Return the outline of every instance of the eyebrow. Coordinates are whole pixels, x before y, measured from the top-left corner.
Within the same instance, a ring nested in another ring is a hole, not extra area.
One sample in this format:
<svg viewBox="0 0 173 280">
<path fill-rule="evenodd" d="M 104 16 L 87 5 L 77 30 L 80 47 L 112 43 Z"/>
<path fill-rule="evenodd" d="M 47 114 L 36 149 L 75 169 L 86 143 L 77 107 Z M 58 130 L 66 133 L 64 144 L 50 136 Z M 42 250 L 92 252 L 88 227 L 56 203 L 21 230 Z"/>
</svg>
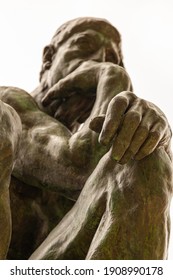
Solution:
<svg viewBox="0 0 173 280">
<path fill-rule="evenodd" d="M 98 40 L 99 38 L 101 42 L 101 38 L 100 37 L 102 36 L 99 36 L 98 32 L 95 31 L 95 34 L 87 32 L 87 31 L 83 32 L 80 32 L 73 35 L 78 35 L 77 38 L 74 39 L 77 39 L 81 37 L 85 37 L 90 38 L 97 40 L 96 39 Z"/>
</svg>

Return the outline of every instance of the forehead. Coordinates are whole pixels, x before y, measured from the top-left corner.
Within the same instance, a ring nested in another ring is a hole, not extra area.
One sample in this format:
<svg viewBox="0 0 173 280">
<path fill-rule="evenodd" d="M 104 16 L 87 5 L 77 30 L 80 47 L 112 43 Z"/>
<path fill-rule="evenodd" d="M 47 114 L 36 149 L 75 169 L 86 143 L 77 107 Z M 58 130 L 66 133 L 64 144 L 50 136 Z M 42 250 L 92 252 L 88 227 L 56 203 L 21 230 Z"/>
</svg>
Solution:
<svg viewBox="0 0 173 280">
<path fill-rule="evenodd" d="M 103 19 L 89 18 L 79 18 L 68 22 L 64 24 L 59 28 L 58 29 L 53 37 L 51 42 L 55 47 L 60 45 L 75 34 L 80 33 L 87 32 L 85 31 L 91 30 L 98 33 L 104 37 L 112 41 L 117 45 L 120 46 L 121 40 L 118 30 L 107 21 Z"/>
<path fill-rule="evenodd" d="M 103 43 L 112 42 L 113 42 L 112 38 L 109 37 L 104 34 L 93 29 L 88 29 L 84 31 L 80 31 L 71 35 L 66 41 L 73 41 L 75 39 L 82 38 L 86 38 L 88 40 L 97 41 L 97 40 Z"/>
<path fill-rule="evenodd" d="M 81 50 L 84 49 L 87 51 L 87 46 L 91 46 L 92 45 L 96 50 L 96 48 L 99 49 L 104 46 L 109 49 L 111 50 L 118 55 L 119 53 L 119 47 L 116 42 L 112 39 L 112 37 L 107 36 L 103 33 L 95 30 L 93 29 L 89 29 L 89 28 L 84 31 L 79 31 L 75 33 L 70 36 L 57 47 L 57 49 L 61 49 L 61 47 L 68 49 L 72 49 L 73 46 L 78 45 L 79 45 Z M 82 42 L 82 46 L 81 44 Z"/>
</svg>

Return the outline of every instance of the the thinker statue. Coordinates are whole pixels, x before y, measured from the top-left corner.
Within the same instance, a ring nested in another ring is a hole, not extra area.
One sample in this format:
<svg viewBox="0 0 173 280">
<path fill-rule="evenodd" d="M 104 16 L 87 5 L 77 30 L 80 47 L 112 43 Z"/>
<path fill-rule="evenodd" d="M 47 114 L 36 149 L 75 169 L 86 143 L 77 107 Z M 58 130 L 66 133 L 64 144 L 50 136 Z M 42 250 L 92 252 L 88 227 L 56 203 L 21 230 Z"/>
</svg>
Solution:
<svg viewBox="0 0 173 280">
<path fill-rule="evenodd" d="M 173 189 L 172 174 L 172 161 L 170 149 L 171 131 L 164 113 L 154 104 L 138 97 L 133 92 L 131 81 L 123 65 L 120 34 L 107 20 L 93 18 L 79 18 L 66 23 L 57 30 L 49 45 L 44 48 L 42 69 L 40 75 L 40 85 L 30 94 L 18 88 L 8 87 L 0 87 L 0 120 L 1 124 L 0 137 L 0 259 L 19 259 L 74 259 L 163 259 L 167 258 L 170 229 L 169 209 Z"/>
</svg>

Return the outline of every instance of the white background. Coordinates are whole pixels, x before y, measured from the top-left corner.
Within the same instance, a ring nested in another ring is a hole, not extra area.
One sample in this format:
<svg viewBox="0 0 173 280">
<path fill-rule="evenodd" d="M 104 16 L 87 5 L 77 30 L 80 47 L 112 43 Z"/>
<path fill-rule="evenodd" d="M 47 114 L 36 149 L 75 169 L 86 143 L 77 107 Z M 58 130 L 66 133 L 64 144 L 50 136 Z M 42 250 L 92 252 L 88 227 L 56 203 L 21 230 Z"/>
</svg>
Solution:
<svg viewBox="0 0 173 280">
<path fill-rule="evenodd" d="M 173 26 L 173 1 L 169 0 L 87 0 L 83 1 L 79 0 L 74 1 L 68 0 L 0 0 L 0 85 L 16 86 L 24 89 L 29 92 L 33 90 L 38 84 L 38 74 L 40 70 L 42 50 L 45 45 L 49 43 L 51 38 L 59 25 L 70 19 L 83 16 L 90 16 L 106 18 L 115 26 L 116 26 L 122 35 L 123 45 L 124 60 L 126 68 L 132 80 L 135 92 L 138 96 L 151 101 L 157 105 L 164 111 L 167 116 L 172 128 L 173 128 L 173 108 L 172 104 L 173 86 Z M 172 230 L 169 254 L 169 259 L 173 259 L 173 228 Z M 173 208 L 171 214 L 173 221 Z"/>
</svg>

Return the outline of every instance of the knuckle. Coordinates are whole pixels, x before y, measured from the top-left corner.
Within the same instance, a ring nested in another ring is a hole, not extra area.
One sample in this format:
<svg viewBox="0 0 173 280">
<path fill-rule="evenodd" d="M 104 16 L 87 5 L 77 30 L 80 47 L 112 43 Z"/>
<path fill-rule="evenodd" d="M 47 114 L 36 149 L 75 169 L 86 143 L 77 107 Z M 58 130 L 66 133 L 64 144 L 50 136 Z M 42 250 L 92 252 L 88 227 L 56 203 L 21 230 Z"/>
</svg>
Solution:
<svg viewBox="0 0 173 280">
<path fill-rule="evenodd" d="M 120 95 L 118 95 L 114 97 L 113 100 L 115 102 L 118 104 L 121 104 L 127 106 L 128 104 L 128 98 L 127 100 L 126 96 Z"/>
<path fill-rule="evenodd" d="M 126 115 L 126 116 L 129 120 L 130 121 L 137 123 L 135 122 L 139 123 L 141 120 L 141 115 L 138 111 L 132 110 L 133 111 L 129 111 Z"/>
<path fill-rule="evenodd" d="M 133 100 L 139 99 L 141 99 L 137 97 L 134 93 L 130 91 L 126 91 L 126 93 L 127 97 Z"/>
<path fill-rule="evenodd" d="M 155 108 L 154 108 L 152 103 L 145 100 L 146 99 L 139 98 L 138 100 L 138 104 L 144 111 L 149 113 L 151 117 L 152 113 L 154 117 L 155 116 L 157 115 L 156 112 Z"/>
<path fill-rule="evenodd" d="M 157 120 L 160 119 L 161 122 L 161 116 L 159 115 L 157 110 L 153 108 L 151 110 L 150 108 L 150 113 L 153 118 Z"/>
<path fill-rule="evenodd" d="M 122 110 L 120 109 L 124 108 L 124 111 L 126 107 L 127 108 L 129 103 L 127 98 L 124 96 L 120 95 L 116 95 L 116 96 L 112 98 L 108 106 L 107 117 L 109 114 L 112 115 L 112 112 L 117 112 L 117 110 L 120 111 Z"/>
<path fill-rule="evenodd" d="M 164 115 L 160 115 L 158 121 L 160 125 L 164 128 L 167 127 L 168 122 L 167 121 L 166 117 Z"/>
<path fill-rule="evenodd" d="M 146 105 L 147 103 L 147 101 L 141 98 L 140 99 L 139 101 L 141 105 Z"/>
<path fill-rule="evenodd" d="M 149 127 L 146 125 L 141 125 L 140 127 L 140 131 L 142 135 L 147 135 L 149 132 Z"/>
<path fill-rule="evenodd" d="M 156 142 L 160 139 L 161 135 L 159 131 L 151 131 L 150 133 L 150 137 L 151 141 L 152 141 Z"/>
</svg>

